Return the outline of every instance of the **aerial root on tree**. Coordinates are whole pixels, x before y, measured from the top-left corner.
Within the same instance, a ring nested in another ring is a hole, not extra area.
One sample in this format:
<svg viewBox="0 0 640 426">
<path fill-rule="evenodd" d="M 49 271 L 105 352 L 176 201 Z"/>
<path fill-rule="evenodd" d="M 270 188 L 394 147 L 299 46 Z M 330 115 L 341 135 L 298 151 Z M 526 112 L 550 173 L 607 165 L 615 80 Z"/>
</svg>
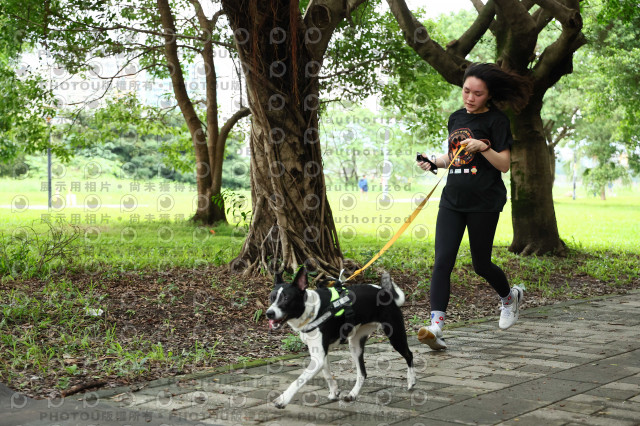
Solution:
<svg viewBox="0 0 640 426">
<path fill-rule="evenodd" d="M 559 243 L 555 248 L 550 248 L 539 243 L 532 242 L 527 244 L 521 249 L 519 245 L 513 244 L 507 249 L 511 252 L 523 256 L 529 256 L 533 255 L 538 256 L 549 254 L 557 256 L 564 257 L 567 255 L 567 248 L 565 244 L 561 239 Z"/>
</svg>

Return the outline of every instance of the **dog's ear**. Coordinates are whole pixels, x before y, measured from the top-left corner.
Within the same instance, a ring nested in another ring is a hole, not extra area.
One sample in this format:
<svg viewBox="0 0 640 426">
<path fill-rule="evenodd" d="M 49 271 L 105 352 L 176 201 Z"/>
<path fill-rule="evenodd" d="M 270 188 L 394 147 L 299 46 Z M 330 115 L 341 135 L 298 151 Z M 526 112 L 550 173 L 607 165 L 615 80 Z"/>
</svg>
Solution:
<svg viewBox="0 0 640 426">
<path fill-rule="evenodd" d="M 297 286 L 301 291 L 305 291 L 307 289 L 308 285 L 307 275 L 307 271 L 305 266 L 302 266 L 298 271 L 294 280 L 293 284 Z"/>
<path fill-rule="evenodd" d="M 274 275 L 274 286 L 278 284 L 280 284 L 284 282 L 283 279 L 282 272 L 276 272 Z"/>
</svg>

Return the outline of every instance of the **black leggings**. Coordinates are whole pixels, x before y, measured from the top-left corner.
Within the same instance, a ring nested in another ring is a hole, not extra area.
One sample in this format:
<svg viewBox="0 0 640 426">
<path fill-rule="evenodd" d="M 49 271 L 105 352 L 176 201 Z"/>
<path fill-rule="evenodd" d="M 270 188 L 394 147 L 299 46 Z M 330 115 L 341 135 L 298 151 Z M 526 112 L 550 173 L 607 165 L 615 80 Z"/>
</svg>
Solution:
<svg viewBox="0 0 640 426">
<path fill-rule="evenodd" d="M 468 229 L 470 249 L 475 272 L 487 280 L 496 291 L 500 297 L 507 297 L 511 288 L 503 271 L 491 261 L 493 241 L 500 213 L 496 212 L 460 212 L 440 207 L 436 224 L 435 247 L 435 260 L 430 289 L 431 310 L 446 312 L 450 296 L 450 276 L 454 267 L 459 247 L 466 227 Z"/>
</svg>

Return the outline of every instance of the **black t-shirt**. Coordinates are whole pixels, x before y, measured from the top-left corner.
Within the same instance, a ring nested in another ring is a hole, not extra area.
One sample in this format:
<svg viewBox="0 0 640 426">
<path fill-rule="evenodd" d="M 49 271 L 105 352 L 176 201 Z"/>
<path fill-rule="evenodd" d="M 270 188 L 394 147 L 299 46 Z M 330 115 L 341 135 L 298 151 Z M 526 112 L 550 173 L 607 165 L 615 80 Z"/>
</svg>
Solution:
<svg viewBox="0 0 640 426">
<path fill-rule="evenodd" d="M 492 165 L 481 153 L 468 153 L 463 150 L 449 170 L 446 184 L 441 196 L 440 207 L 466 212 L 501 212 L 506 202 L 506 188 L 502 179 L 501 172 Z M 508 117 L 500 111 L 494 108 L 480 114 L 468 114 L 464 108 L 453 113 L 449 118 L 448 127 L 449 159 L 451 159 L 460 146 L 460 142 L 468 138 L 489 141 L 493 150 L 500 152 L 511 147 L 513 141 Z"/>
</svg>

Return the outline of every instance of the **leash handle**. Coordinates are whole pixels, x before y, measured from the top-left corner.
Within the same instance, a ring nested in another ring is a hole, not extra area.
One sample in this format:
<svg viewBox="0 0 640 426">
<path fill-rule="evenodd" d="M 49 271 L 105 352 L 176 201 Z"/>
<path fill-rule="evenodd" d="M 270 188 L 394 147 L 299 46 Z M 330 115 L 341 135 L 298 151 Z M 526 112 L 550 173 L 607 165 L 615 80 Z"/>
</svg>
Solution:
<svg viewBox="0 0 640 426">
<path fill-rule="evenodd" d="M 408 227 L 417 216 L 426 204 L 429 199 L 441 181 L 447 173 L 447 172 L 458 156 L 464 147 L 460 146 L 442 175 L 429 193 L 413 212 L 409 218 L 400 228 L 396 233 L 374 257 L 361 268 L 356 271 L 343 282 L 347 282 L 358 275 L 372 264 L 390 247 L 391 247 L 400 236 Z"/>
</svg>

